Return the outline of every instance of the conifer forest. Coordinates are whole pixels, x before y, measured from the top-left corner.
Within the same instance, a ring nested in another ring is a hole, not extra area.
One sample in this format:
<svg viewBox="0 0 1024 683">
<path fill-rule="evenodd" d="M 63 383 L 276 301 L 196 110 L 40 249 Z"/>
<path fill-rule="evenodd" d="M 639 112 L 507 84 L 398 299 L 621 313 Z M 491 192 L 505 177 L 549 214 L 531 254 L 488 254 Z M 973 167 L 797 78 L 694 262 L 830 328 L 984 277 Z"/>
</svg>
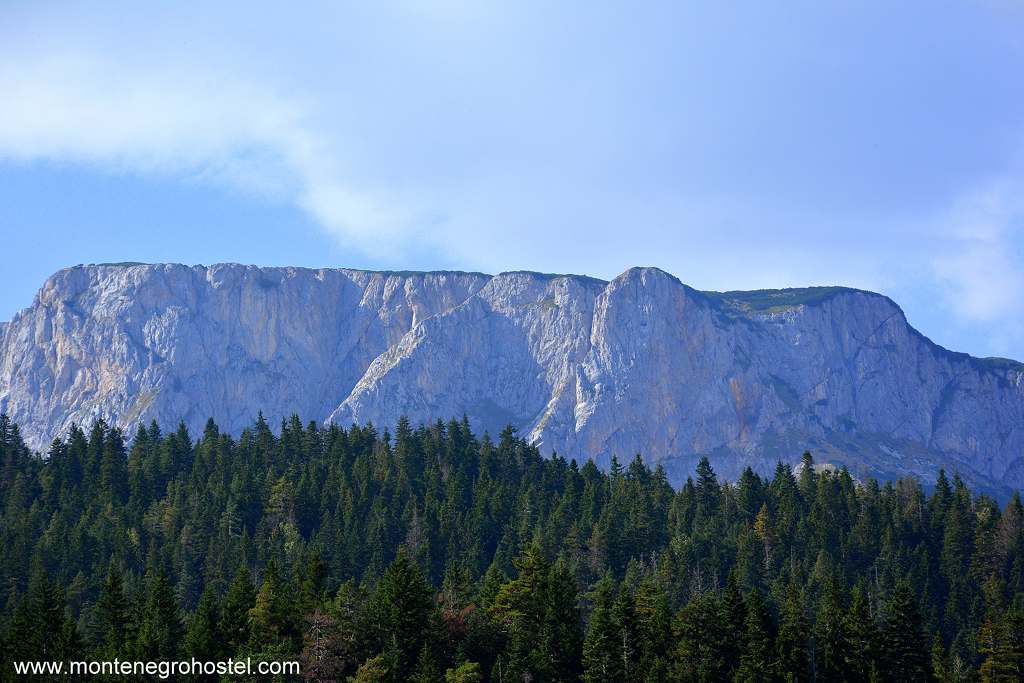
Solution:
<svg viewBox="0 0 1024 683">
<path fill-rule="evenodd" d="M 475 435 L 465 419 L 422 425 L 327 427 L 293 418 L 275 426 L 260 417 L 235 439 L 210 421 L 202 434 L 156 423 L 127 435 L 101 421 L 73 430 L 40 455 L 25 447 L 16 424 L 4 416 L 0 421 L 0 640 L 5 664 L 0 680 L 18 680 L 10 663 L 19 660 L 294 660 L 301 663 L 301 680 L 455 682 L 779 681 L 1024 681 L 1024 507 L 1018 494 L 1006 501 L 974 494 L 955 473 L 941 473 L 933 487 L 911 480 L 856 480 L 847 471 L 815 467 L 810 453 L 796 469 L 780 463 L 769 477 L 747 469 L 736 482 L 721 481 L 706 458 L 678 490 L 638 455 L 613 461 L 607 473 L 588 462 L 546 458 L 509 428 L 496 435 Z"/>
</svg>

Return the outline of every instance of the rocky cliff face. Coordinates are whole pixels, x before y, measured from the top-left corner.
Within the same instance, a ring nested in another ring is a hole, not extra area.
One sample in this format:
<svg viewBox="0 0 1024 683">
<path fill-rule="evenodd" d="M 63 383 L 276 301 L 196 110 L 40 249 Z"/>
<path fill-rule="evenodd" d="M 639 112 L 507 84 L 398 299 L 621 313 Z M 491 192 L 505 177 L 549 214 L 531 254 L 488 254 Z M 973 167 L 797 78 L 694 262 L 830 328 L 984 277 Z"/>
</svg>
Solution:
<svg viewBox="0 0 1024 683">
<path fill-rule="evenodd" d="M 976 485 L 1003 490 L 1024 484 L 1024 367 L 1014 362 L 972 358 L 937 347 L 909 326 L 897 305 L 881 295 L 840 288 L 718 293 L 697 292 L 659 269 L 632 269 L 612 281 L 531 273 L 380 273 L 346 270 L 128 264 L 78 267 L 57 272 L 42 288 L 31 306 L 0 328 L 0 407 L 15 419 L 36 448 L 70 427 L 100 417 L 131 430 L 139 421 L 184 422 L 196 432 L 210 415 L 225 429 L 238 433 L 261 411 L 272 422 L 296 412 L 306 419 L 391 425 L 404 413 L 416 422 L 467 414 L 478 429 L 498 430 L 510 422 L 548 453 L 595 458 L 600 465 L 638 453 L 663 464 L 676 482 L 687 475 L 698 458 L 709 454 L 720 473 L 733 478 L 747 463 L 762 471 L 811 449 L 818 459 L 848 465 L 855 474 L 890 476 L 911 473 L 931 480 L 940 466 L 959 471 Z"/>
</svg>

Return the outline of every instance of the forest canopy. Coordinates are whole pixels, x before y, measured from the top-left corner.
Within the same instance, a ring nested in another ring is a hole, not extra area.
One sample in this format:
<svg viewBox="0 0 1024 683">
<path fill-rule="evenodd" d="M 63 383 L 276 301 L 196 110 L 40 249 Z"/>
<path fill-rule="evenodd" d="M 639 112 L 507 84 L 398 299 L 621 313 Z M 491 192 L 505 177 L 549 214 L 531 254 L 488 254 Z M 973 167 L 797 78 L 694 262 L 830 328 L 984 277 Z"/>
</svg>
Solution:
<svg viewBox="0 0 1024 683">
<path fill-rule="evenodd" d="M 638 455 L 603 472 L 592 463 L 545 457 L 508 427 L 495 438 L 474 435 L 465 419 L 413 427 L 405 418 L 390 432 L 370 425 L 324 426 L 291 418 L 274 430 L 261 417 L 236 439 L 209 421 L 201 436 L 152 424 L 129 437 L 101 421 L 71 431 L 40 456 L 25 447 L 15 423 L 0 415 L 0 629 L 4 666 L 0 680 L 16 680 L 10 662 L 24 660 L 299 659 L 307 679 L 375 681 L 717 681 L 1022 680 L 1024 669 L 1024 510 L 1018 493 L 1004 506 L 943 473 L 927 494 L 918 481 L 855 481 L 847 471 L 816 471 L 809 453 L 798 473 L 780 462 L 770 478 L 746 469 L 737 482 L 720 482 L 706 459 L 677 491 Z"/>
</svg>

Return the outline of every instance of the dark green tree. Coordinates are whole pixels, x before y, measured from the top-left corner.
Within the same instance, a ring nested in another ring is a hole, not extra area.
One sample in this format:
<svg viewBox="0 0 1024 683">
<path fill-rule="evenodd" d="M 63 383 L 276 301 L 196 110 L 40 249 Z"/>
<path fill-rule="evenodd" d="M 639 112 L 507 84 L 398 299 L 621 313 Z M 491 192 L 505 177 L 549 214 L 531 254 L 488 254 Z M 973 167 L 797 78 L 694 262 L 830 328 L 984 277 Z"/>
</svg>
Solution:
<svg viewBox="0 0 1024 683">
<path fill-rule="evenodd" d="M 809 644 L 810 634 L 801 591 L 795 583 L 791 582 L 788 587 L 776 641 L 778 670 L 784 681 L 795 683 L 811 680 L 812 672 Z"/>
<path fill-rule="evenodd" d="M 433 592 L 419 568 L 404 552 L 400 552 L 383 574 L 372 599 L 370 612 L 375 616 L 378 642 L 385 647 L 392 646 L 395 652 L 395 659 L 392 663 L 391 675 L 398 680 L 404 680 L 410 676 L 423 648 L 434 648 L 436 621 L 436 606 L 433 599 Z"/>
<path fill-rule="evenodd" d="M 132 629 L 126 627 L 130 618 L 130 606 L 124 588 L 123 573 L 115 561 L 110 564 L 96 604 L 93 634 L 94 646 L 100 655 L 109 659 L 122 658 L 127 654 Z"/>
<path fill-rule="evenodd" d="M 774 626 L 770 615 L 759 593 L 754 591 L 747 597 L 746 604 L 747 613 L 743 637 L 744 649 L 734 680 L 738 683 L 765 683 L 776 680 L 774 637 Z"/>
<path fill-rule="evenodd" d="M 147 598 L 142 612 L 138 635 L 137 651 L 141 658 L 152 661 L 173 660 L 178 656 L 184 632 L 177 603 L 167 576 L 161 568 L 147 574 Z"/>
<path fill-rule="evenodd" d="M 244 564 L 238 568 L 221 605 L 220 621 L 218 631 L 223 640 L 225 650 L 230 655 L 238 653 L 242 647 L 248 644 L 251 638 L 250 621 L 249 614 L 255 603 L 255 594 L 250 572 Z"/>
<path fill-rule="evenodd" d="M 902 681 L 926 681 L 928 677 L 928 654 L 930 650 L 922 632 L 922 624 L 916 597 L 906 579 L 901 579 L 897 583 L 892 596 L 888 602 L 883 640 L 886 656 L 885 660 L 886 674 Z"/>
<path fill-rule="evenodd" d="M 608 683 L 625 680 L 621 660 L 618 655 L 618 636 L 612 616 L 613 606 L 615 599 L 615 582 L 610 573 L 606 573 L 595 585 L 591 598 L 593 606 L 583 648 L 583 678 L 588 683 Z"/>
<path fill-rule="evenodd" d="M 189 620 L 183 645 L 184 654 L 200 661 L 216 661 L 220 659 L 223 652 L 222 648 L 225 640 L 220 631 L 220 614 L 218 600 L 211 589 L 207 588 L 200 598 L 196 610 Z"/>
</svg>

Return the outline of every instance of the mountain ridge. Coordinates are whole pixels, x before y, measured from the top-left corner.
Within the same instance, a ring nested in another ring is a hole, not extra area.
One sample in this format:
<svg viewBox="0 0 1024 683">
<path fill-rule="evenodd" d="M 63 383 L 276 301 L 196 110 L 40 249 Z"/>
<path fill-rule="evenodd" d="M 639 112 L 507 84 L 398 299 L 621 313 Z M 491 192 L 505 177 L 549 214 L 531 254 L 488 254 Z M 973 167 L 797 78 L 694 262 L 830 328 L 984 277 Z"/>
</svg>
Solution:
<svg viewBox="0 0 1024 683">
<path fill-rule="evenodd" d="M 125 428 L 156 418 L 163 422 L 183 420 L 195 431 L 212 415 L 225 430 L 237 433 L 261 410 L 274 419 L 294 413 L 319 421 L 392 423 L 403 413 L 418 422 L 467 414 L 480 428 L 495 430 L 510 422 L 548 453 L 595 458 L 600 465 L 641 452 L 680 480 L 701 455 L 713 455 L 725 477 L 750 464 L 763 471 L 780 458 L 793 462 L 805 448 L 863 474 L 932 478 L 939 467 L 964 471 L 967 479 L 994 490 L 1020 487 L 1023 480 L 1024 365 L 1007 359 L 984 359 L 944 349 L 910 326 L 898 304 L 881 294 L 841 286 L 717 292 L 698 291 L 657 267 L 635 267 L 608 281 L 585 276 L 512 271 L 493 275 L 463 271 L 373 271 L 339 268 L 263 267 L 238 264 L 97 264 L 65 267 L 46 280 L 30 306 L 0 325 L 0 407 L 20 423 L 36 449 L 77 423 L 100 417 Z"/>
</svg>

